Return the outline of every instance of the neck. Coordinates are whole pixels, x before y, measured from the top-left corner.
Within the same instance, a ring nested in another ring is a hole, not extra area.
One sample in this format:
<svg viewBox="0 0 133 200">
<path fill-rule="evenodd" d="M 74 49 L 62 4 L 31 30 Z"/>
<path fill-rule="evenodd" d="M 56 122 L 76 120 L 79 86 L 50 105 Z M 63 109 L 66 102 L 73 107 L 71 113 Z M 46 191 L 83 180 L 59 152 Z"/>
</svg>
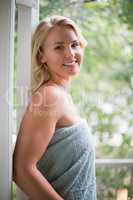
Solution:
<svg viewBox="0 0 133 200">
<path fill-rule="evenodd" d="M 50 82 L 55 84 L 63 88 L 64 90 L 68 92 L 70 88 L 71 80 L 69 79 L 59 79 L 61 80 L 57 79 L 52 79 Z"/>
</svg>

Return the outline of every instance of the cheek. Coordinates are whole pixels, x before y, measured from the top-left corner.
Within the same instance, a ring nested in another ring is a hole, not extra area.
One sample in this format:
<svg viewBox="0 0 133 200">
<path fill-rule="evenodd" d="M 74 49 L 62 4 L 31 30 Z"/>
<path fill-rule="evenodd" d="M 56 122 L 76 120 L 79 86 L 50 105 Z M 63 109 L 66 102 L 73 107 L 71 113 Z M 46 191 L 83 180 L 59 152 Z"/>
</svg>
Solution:
<svg viewBox="0 0 133 200">
<path fill-rule="evenodd" d="M 47 62 L 47 64 L 50 70 L 54 71 L 58 70 L 59 66 L 60 68 L 61 62 L 62 64 L 61 56 L 59 56 L 55 54 L 51 54 L 51 58 L 50 56 Z"/>
<path fill-rule="evenodd" d="M 49 64 L 53 64 L 52 65 L 58 62 L 59 58 L 59 55 L 56 53 L 52 51 L 49 53 L 49 56 L 47 60 Z"/>
<path fill-rule="evenodd" d="M 57 52 L 53 52 L 55 51 L 51 52 L 51 55 L 50 60 L 52 60 L 54 62 L 58 62 L 60 59 L 61 61 L 61 59 L 63 55 L 63 53 L 61 51 Z"/>
<path fill-rule="evenodd" d="M 75 52 L 76 58 L 79 64 L 81 63 L 83 59 L 84 51 L 81 49 L 80 49 Z"/>
</svg>

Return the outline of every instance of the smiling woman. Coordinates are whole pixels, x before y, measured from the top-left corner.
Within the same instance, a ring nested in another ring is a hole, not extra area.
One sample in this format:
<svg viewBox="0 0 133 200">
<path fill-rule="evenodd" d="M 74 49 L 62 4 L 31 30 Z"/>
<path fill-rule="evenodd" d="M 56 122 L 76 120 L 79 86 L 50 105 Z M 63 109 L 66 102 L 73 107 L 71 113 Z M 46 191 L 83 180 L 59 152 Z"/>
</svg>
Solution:
<svg viewBox="0 0 133 200">
<path fill-rule="evenodd" d="M 51 75 L 53 79 L 56 79 L 56 76 L 60 75 L 61 76 L 65 78 L 69 78 L 69 76 L 78 73 L 80 64 L 81 62 L 82 54 L 82 50 L 80 46 L 79 42 L 75 33 L 70 27 L 56 26 L 55 28 L 50 31 L 48 36 L 46 40 L 42 46 L 40 53 L 41 58 L 41 62 L 47 64 L 47 65 L 49 68 Z"/>
<path fill-rule="evenodd" d="M 95 158 L 92 135 L 85 119 L 81 119 L 69 93 L 71 78 L 75 75 L 79 73 L 81 64 L 83 57 L 84 48 L 86 44 L 85 40 L 74 22 L 67 18 L 60 16 L 53 16 L 46 19 L 38 25 L 33 36 L 32 45 L 32 55 L 33 77 L 34 85 L 32 95 L 21 123 L 17 140 L 14 153 L 14 170 L 13 177 L 18 186 L 33 200 L 64 200 L 96 200 L 95 160 Z"/>
</svg>

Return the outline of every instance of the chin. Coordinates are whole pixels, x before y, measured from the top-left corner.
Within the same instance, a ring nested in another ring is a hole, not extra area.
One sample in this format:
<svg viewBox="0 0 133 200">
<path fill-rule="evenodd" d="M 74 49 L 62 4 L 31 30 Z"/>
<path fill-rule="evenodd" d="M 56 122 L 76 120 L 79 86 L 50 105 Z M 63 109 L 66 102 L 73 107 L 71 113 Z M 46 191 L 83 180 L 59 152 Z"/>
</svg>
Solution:
<svg viewBox="0 0 133 200">
<path fill-rule="evenodd" d="M 69 74 L 69 75 L 73 76 L 79 74 L 80 70 L 81 69 L 74 69 L 70 71 Z"/>
</svg>

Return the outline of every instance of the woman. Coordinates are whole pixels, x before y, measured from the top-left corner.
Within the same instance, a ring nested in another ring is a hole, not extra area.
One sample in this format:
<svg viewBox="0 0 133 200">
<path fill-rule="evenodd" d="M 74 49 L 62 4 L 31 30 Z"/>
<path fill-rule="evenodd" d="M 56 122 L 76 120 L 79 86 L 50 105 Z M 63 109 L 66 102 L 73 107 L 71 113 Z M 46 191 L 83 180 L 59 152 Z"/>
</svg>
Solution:
<svg viewBox="0 0 133 200">
<path fill-rule="evenodd" d="M 92 138 L 85 120 L 80 118 L 75 106 L 69 93 L 71 78 L 75 75 L 79 73 L 84 50 L 86 43 L 80 31 L 73 21 L 67 18 L 60 16 L 53 16 L 48 18 L 47 18 L 38 25 L 33 35 L 32 42 L 33 89 L 32 95 L 21 123 L 14 153 L 14 179 L 17 185 L 33 200 L 96 200 L 96 195 L 94 153 Z"/>
</svg>

